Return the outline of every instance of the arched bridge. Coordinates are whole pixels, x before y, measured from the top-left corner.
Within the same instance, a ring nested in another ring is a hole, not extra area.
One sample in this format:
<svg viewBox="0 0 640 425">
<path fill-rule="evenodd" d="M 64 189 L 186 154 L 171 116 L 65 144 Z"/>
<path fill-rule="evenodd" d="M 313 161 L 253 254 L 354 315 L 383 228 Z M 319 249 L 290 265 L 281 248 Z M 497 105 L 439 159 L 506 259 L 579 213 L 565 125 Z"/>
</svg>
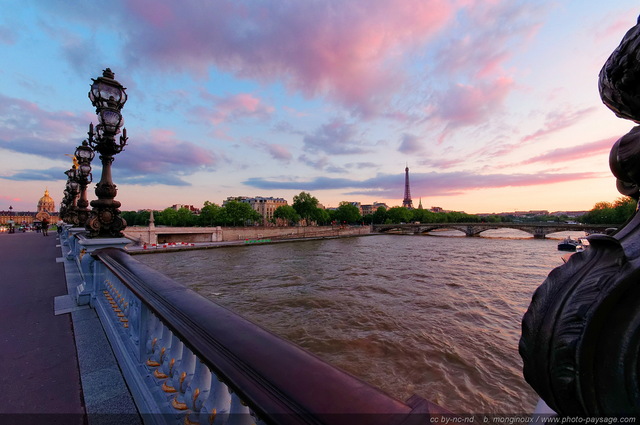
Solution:
<svg viewBox="0 0 640 425">
<path fill-rule="evenodd" d="M 610 225 L 591 225 L 560 223 L 529 223 L 501 222 L 499 223 L 422 223 L 400 224 L 377 224 L 373 225 L 373 231 L 383 233 L 390 232 L 406 234 L 419 234 L 428 232 L 439 229 L 447 229 L 458 230 L 462 232 L 467 236 L 472 237 L 478 236 L 483 232 L 488 230 L 505 228 L 521 230 L 533 235 L 536 239 L 543 239 L 549 234 L 564 231 L 581 231 L 588 234 L 595 233 L 605 233 L 606 230 L 616 226 Z"/>
</svg>

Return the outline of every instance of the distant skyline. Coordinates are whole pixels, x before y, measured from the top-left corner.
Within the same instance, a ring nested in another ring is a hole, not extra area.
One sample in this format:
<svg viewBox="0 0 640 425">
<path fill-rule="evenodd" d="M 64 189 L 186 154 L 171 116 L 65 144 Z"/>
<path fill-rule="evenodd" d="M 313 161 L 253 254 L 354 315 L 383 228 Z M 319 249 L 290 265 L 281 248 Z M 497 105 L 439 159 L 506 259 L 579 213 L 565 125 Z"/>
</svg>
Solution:
<svg viewBox="0 0 640 425">
<path fill-rule="evenodd" d="M 71 161 L 68 157 L 86 136 L 89 123 L 98 121 L 87 95 L 92 80 L 110 66 L 130 97 L 122 112 L 130 143 L 114 160 L 113 176 L 122 210 L 161 209 L 177 203 L 201 207 L 206 200 L 219 204 L 229 196 L 292 197 L 305 190 L 327 207 L 336 207 L 342 200 L 402 206 L 405 166 L 409 167 L 413 203 L 472 213 L 538 210 L 590 210 L 597 201 L 614 201 L 619 195 L 607 163 L 611 145 L 634 126 L 632 122 L 619 119 L 601 103 L 597 88 L 598 71 L 640 14 L 637 2 L 505 0 L 476 2 L 465 0 L 286 0 L 255 2 L 239 0 L 113 0 L 108 4 L 62 0 L 1 1 L 4 7 L 0 22 L 0 182 L 0 210 L 31 211 L 47 188 L 59 207 Z M 96 157 L 90 199 L 101 171 Z"/>
</svg>

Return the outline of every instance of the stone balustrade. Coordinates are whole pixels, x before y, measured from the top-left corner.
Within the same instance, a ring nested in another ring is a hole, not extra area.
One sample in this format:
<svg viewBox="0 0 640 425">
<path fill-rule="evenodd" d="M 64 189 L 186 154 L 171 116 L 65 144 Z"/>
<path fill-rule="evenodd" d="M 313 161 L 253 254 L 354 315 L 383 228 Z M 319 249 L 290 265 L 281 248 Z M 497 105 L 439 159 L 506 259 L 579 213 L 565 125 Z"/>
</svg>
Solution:
<svg viewBox="0 0 640 425">
<path fill-rule="evenodd" d="M 175 281 L 137 261 L 121 248 L 100 248 L 100 242 L 66 230 L 62 236 L 82 271 L 84 282 L 78 290 L 78 302 L 85 300 L 96 310 L 144 422 L 156 424 L 224 424 L 233 425 L 268 424 L 366 424 L 404 425 L 425 423 L 431 414 L 449 413 L 416 395 L 404 402 L 395 399 L 362 381 L 326 363 L 314 355 L 203 297 Z"/>
</svg>

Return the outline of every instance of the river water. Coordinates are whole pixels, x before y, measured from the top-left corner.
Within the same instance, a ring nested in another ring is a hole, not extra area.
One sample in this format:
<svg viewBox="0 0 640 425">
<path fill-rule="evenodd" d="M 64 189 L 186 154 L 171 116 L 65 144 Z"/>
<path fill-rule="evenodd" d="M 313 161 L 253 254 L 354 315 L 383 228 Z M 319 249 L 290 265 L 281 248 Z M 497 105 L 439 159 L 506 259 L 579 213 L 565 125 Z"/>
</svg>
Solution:
<svg viewBox="0 0 640 425">
<path fill-rule="evenodd" d="M 528 306 L 533 292 L 553 268 L 563 264 L 556 239 L 535 240 L 523 232 L 502 229 L 486 232 L 479 238 L 459 237 L 460 232 L 437 232 L 437 236 L 377 235 L 373 236 L 187 251 L 136 256 L 141 261 L 186 285 L 201 294 L 314 353 L 328 362 L 357 376 L 400 400 L 417 394 L 456 413 L 527 413 L 533 411 L 538 398 L 522 378 L 522 362 L 517 350 L 521 319 Z M 554 234 L 560 239 L 570 233 Z"/>
</svg>

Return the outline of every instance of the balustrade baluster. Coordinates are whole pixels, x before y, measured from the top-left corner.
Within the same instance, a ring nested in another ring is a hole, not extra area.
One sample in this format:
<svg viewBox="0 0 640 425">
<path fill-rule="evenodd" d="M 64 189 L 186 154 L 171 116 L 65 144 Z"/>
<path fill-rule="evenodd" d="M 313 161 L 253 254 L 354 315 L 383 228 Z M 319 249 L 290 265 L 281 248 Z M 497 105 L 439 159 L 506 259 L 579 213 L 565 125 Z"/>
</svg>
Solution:
<svg viewBox="0 0 640 425">
<path fill-rule="evenodd" d="M 188 401 L 185 396 L 186 390 L 192 380 L 193 379 L 196 365 L 196 356 L 184 345 L 183 350 L 182 360 L 179 365 L 174 367 L 174 377 L 166 381 L 167 385 L 169 385 L 176 391 L 171 401 L 171 405 L 177 410 L 186 410 Z"/>
<path fill-rule="evenodd" d="M 171 341 L 172 334 L 161 321 L 157 330 L 157 334 L 150 336 L 152 338 L 151 349 L 146 364 L 151 369 L 156 369 L 162 362 Z"/>
<path fill-rule="evenodd" d="M 164 383 L 164 379 L 173 378 L 174 376 L 174 371 L 176 370 L 176 366 L 179 366 L 182 358 L 183 344 L 176 335 L 172 334 L 169 351 L 165 355 L 161 364 L 153 373 L 154 377 Z"/>
<path fill-rule="evenodd" d="M 255 425 L 256 421 L 249 408 L 235 393 L 231 393 L 231 402 L 229 420 L 226 425 Z"/>
<path fill-rule="evenodd" d="M 185 393 L 185 398 L 189 412 L 185 418 L 185 424 L 195 424 L 199 423 L 199 415 L 202 408 L 209 395 L 211 386 L 211 372 L 207 366 L 199 359 L 196 360 L 196 366 L 193 379 L 189 384 Z"/>
<path fill-rule="evenodd" d="M 231 407 L 231 394 L 227 385 L 220 381 L 216 374 L 211 371 L 210 386 L 210 390 L 199 411 L 197 415 L 190 415 L 189 418 L 192 418 L 194 423 L 207 424 L 213 423 L 216 424 L 224 424 L 229 415 Z"/>
<path fill-rule="evenodd" d="M 239 394 L 247 394 L 247 399 L 257 404 L 252 408 L 280 415 L 295 415 L 301 408 L 313 414 L 317 408 L 320 415 L 326 412 L 327 404 L 323 402 L 316 405 L 314 395 L 319 391 L 331 400 L 331 408 L 338 412 L 386 412 L 404 415 L 424 407 L 405 404 L 384 395 L 275 336 L 266 333 L 255 325 L 195 294 L 177 283 L 139 264 L 120 249 L 106 248 L 92 254 L 96 267 L 91 268 L 94 277 L 92 289 L 97 311 L 135 397 L 144 408 L 143 414 L 153 414 L 153 423 L 172 425 L 218 424 L 237 425 L 264 424 L 240 398 Z M 298 362 L 296 370 L 307 371 L 304 381 L 312 385 L 313 391 L 303 391 L 285 375 L 291 361 Z M 251 354 L 267 348 L 283 355 L 264 361 Z M 232 392 L 226 382 L 241 386 L 238 393 Z M 319 416 L 308 423 L 329 424 Z M 239 331 L 254 338 L 236 338 Z M 345 389 L 339 396 L 334 394 L 337 387 Z M 323 378 L 327 373 L 333 377 L 329 382 Z"/>
</svg>

